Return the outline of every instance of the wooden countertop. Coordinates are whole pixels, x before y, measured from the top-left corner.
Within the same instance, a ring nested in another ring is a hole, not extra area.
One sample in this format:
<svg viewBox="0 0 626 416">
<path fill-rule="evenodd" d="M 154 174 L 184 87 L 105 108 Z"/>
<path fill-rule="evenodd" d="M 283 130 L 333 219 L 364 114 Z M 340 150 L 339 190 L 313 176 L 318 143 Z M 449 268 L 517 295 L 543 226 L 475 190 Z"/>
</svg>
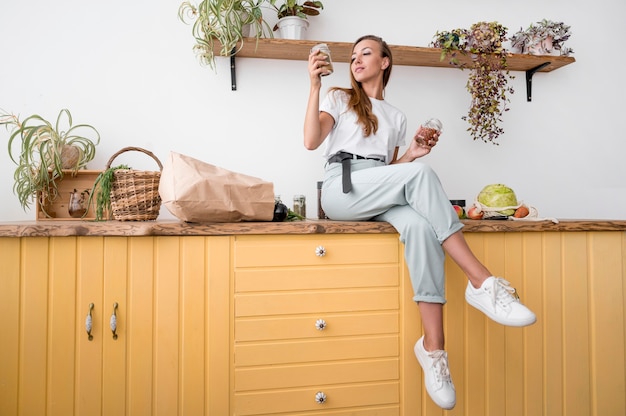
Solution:
<svg viewBox="0 0 626 416">
<path fill-rule="evenodd" d="M 225 235 L 260 234 L 344 234 L 369 233 L 397 233 L 390 224 L 383 222 L 356 222 L 321 220 L 313 220 L 289 222 L 192 223 L 187 223 L 173 220 L 143 222 L 127 221 L 37 221 L 0 223 L 0 237 L 67 236 L 202 236 Z M 465 232 L 516 232 L 549 231 L 626 231 L 626 220 L 562 220 L 555 224 L 550 221 L 475 220 L 463 220 Z"/>
</svg>

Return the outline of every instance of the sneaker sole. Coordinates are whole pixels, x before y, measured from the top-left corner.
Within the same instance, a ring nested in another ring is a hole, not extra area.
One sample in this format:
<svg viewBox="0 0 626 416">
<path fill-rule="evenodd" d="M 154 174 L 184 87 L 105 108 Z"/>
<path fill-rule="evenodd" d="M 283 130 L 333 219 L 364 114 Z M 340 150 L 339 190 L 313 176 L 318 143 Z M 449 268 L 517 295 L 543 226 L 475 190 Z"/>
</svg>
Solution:
<svg viewBox="0 0 626 416">
<path fill-rule="evenodd" d="M 534 316 L 524 320 L 514 320 L 502 319 L 496 315 L 495 315 L 489 310 L 484 309 L 480 303 L 473 302 L 471 297 L 465 296 L 467 303 L 476 309 L 480 311 L 492 320 L 502 325 L 509 326 L 517 327 L 521 327 L 528 326 L 536 322 L 536 316 Z"/>
</svg>

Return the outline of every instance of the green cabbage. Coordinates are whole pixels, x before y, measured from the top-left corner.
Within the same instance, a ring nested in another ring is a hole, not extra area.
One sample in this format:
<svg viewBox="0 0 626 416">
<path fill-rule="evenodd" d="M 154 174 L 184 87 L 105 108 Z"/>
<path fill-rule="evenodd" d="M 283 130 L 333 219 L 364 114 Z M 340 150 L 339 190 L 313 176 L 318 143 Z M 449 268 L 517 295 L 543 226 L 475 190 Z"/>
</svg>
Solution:
<svg viewBox="0 0 626 416">
<path fill-rule="evenodd" d="M 512 189 L 502 184 L 492 184 L 484 187 L 478 195 L 477 200 L 482 204 L 488 207 L 495 208 L 501 207 L 516 206 L 518 205 L 516 195 Z M 502 215 L 509 216 L 514 215 L 515 209 L 508 209 L 497 212 Z"/>
</svg>

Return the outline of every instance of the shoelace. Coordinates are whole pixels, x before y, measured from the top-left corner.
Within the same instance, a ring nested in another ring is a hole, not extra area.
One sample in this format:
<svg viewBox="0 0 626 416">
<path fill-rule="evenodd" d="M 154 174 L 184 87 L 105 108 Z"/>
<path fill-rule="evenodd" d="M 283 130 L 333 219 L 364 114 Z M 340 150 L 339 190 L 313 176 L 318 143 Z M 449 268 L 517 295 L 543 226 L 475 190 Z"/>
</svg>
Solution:
<svg viewBox="0 0 626 416">
<path fill-rule="evenodd" d="M 492 294 L 492 304 L 495 310 L 497 301 L 500 300 L 503 304 L 507 305 L 515 301 L 519 301 L 519 297 L 516 292 L 515 288 L 511 287 L 509 282 L 503 278 L 497 277 L 493 280 Z"/>
<path fill-rule="evenodd" d="M 433 366 L 437 382 L 439 383 L 444 382 L 451 382 L 451 378 L 450 371 L 448 366 L 447 353 L 443 350 L 439 350 L 428 353 L 429 357 L 433 360 Z"/>
</svg>

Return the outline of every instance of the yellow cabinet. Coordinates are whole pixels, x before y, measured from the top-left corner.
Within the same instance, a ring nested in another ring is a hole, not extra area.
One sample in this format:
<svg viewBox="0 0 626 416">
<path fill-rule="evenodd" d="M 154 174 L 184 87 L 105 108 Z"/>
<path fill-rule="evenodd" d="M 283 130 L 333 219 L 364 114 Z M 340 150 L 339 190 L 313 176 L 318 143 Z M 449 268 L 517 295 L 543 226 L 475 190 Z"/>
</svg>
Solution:
<svg viewBox="0 0 626 416">
<path fill-rule="evenodd" d="M 423 374 L 412 349 L 423 330 L 397 234 L 387 233 L 256 235 L 132 237 L 94 236 L 68 237 L 0 237 L 0 314 L 3 324 L 0 334 L 0 415 L 147 415 L 250 416 L 254 415 L 425 416 L 442 414 L 423 389 Z M 524 302 L 537 313 L 537 324 L 524 328 L 504 327 L 493 322 L 464 302 L 466 277 L 450 259 L 445 259 L 447 304 L 443 309 L 446 344 L 458 402 L 452 413 L 475 415 L 626 415 L 626 356 L 626 234 L 622 231 L 570 231 L 466 232 L 466 237 L 475 254 L 497 275 L 506 277 L 518 289 Z M 91 341 L 84 326 L 90 309 L 92 321 Z M 115 310 L 117 340 L 109 326 Z"/>
<path fill-rule="evenodd" d="M 71 415 L 228 414 L 228 388 L 222 381 L 228 377 L 228 322 L 223 320 L 223 310 L 228 310 L 229 240 L 224 237 L 30 237 L 26 238 L 0 238 L 0 259 L 7 269 L 0 295 L 1 312 L 8 325 L 4 331 L 0 348 L 0 415 Z M 209 274 L 223 279 L 208 279 Z"/>
<path fill-rule="evenodd" d="M 401 252 L 397 235 L 237 236 L 234 242 L 234 356 L 233 415 L 296 414 L 314 411 L 349 412 L 353 414 L 399 414 L 401 383 L 400 313 L 401 309 Z"/>
</svg>

